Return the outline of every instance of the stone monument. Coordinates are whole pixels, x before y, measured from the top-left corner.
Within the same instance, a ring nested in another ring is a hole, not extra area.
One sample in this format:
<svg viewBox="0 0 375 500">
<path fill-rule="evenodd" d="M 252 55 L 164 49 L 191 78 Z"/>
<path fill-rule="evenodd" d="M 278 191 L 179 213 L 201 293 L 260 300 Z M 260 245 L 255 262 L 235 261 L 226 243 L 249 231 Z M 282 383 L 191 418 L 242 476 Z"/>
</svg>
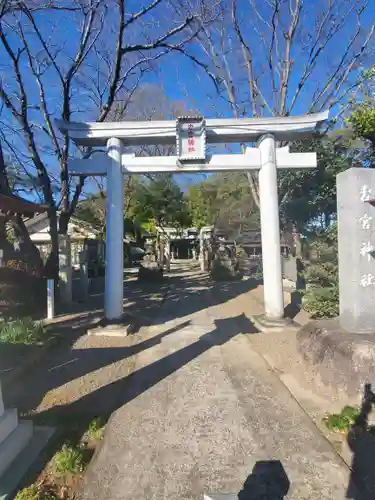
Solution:
<svg viewBox="0 0 375 500">
<path fill-rule="evenodd" d="M 338 241 L 339 265 L 340 324 L 345 330 L 355 333 L 375 333 L 375 208 L 371 202 L 375 199 L 375 170 L 364 168 L 351 168 L 337 175 Z"/>
<path fill-rule="evenodd" d="M 375 380 L 375 205 L 375 169 L 351 168 L 337 175 L 338 252 L 339 268 L 339 318 L 311 321 L 301 328 L 297 336 L 299 350 L 305 359 L 313 368 L 316 375 L 318 386 L 322 384 L 332 389 L 335 394 L 342 392 L 346 398 L 357 398 L 363 391 L 364 385 Z"/>
</svg>

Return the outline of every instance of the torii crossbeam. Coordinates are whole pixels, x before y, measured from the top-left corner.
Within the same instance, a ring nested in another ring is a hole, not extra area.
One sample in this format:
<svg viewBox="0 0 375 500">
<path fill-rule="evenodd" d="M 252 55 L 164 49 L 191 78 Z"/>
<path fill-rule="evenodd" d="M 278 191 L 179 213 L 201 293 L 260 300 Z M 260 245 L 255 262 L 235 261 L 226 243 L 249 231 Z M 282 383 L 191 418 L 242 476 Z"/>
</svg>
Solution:
<svg viewBox="0 0 375 500">
<path fill-rule="evenodd" d="M 232 154 L 214 155 L 208 156 L 204 163 L 187 163 L 181 164 L 177 156 L 134 157 L 136 156 L 123 154 L 121 158 L 122 174 L 168 173 L 209 172 L 218 172 L 238 170 L 260 170 L 261 166 L 261 157 L 259 148 L 247 148 L 245 154 Z M 111 161 L 106 154 L 95 154 L 93 158 L 72 160 L 69 161 L 69 171 L 71 175 L 105 176 L 110 166 Z M 317 162 L 316 153 L 289 153 L 288 148 L 276 149 L 276 167 L 279 169 L 292 169 L 314 168 Z"/>
</svg>

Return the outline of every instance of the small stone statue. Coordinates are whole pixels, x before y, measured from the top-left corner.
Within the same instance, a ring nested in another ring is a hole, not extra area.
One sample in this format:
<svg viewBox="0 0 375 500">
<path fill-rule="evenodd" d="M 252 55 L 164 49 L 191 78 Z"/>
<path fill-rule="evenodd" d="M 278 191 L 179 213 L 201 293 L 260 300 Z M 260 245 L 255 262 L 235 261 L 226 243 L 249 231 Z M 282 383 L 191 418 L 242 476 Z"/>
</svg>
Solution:
<svg viewBox="0 0 375 500">
<path fill-rule="evenodd" d="M 214 241 L 212 245 L 212 259 L 210 267 L 210 274 L 213 279 L 218 280 L 238 279 L 242 278 L 239 266 L 239 261 L 236 255 L 236 248 L 234 243 L 232 242 L 225 241 L 221 239 L 220 241 Z"/>
<path fill-rule="evenodd" d="M 158 281 L 162 280 L 163 276 L 163 268 L 157 260 L 156 254 L 151 253 L 146 253 L 143 259 L 139 268 L 138 275 L 138 280 L 143 281 Z"/>
</svg>

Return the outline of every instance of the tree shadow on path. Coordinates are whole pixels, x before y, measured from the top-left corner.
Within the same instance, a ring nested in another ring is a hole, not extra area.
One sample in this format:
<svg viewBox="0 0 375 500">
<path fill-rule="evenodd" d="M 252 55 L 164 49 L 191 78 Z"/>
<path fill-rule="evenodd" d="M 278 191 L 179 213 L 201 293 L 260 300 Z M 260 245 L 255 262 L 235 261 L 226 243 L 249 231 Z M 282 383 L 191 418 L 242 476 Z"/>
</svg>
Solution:
<svg viewBox="0 0 375 500">
<path fill-rule="evenodd" d="M 255 284 L 249 281 L 230 283 L 214 283 L 205 275 L 188 275 L 170 277 L 168 298 L 163 302 L 152 305 L 152 323 L 145 318 L 141 318 L 141 325 L 153 324 L 162 325 L 168 321 L 181 318 L 181 323 L 160 334 L 146 340 L 132 335 L 125 340 L 127 345 L 120 345 L 111 347 L 89 348 L 73 348 L 74 344 L 79 337 L 84 335 L 97 316 L 97 312 L 83 313 L 80 317 L 75 317 L 49 325 L 50 332 L 58 333 L 62 340 L 45 355 L 42 363 L 38 363 L 28 370 L 27 377 L 23 376 L 22 380 L 3 391 L 6 407 L 17 407 L 23 414 L 28 414 L 37 408 L 47 393 L 55 388 L 63 386 L 80 377 L 133 356 L 160 343 L 163 338 L 189 325 L 190 319 L 185 318 L 190 314 L 204 310 L 230 299 L 253 288 Z M 150 303 L 151 290 L 143 290 L 141 283 L 133 283 L 133 290 L 135 295 L 139 300 L 138 306 Z M 108 410 L 104 408 L 104 413 L 108 415 Z M 114 388 L 116 394 L 118 389 Z"/>
<path fill-rule="evenodd" d="M 107 419 L 114 412 L 134 399 L 214 346 L 222 345 L 241 333 L 256 333 L 256 329 L 246 316 L 242 314 L 234 318 L 215 320 L 216 329 L 203 335 L 195 342 L 152 363 L 133 372 L 129 375 L 96 390 L 72 403 L 54 407 L 37 415 L 38 422 L 51 424 L 79 417 L 88 421 L 95 416 L 101 416 Z"/>
<path fill-rule="evenodd" d="M 151 283 L 135 281 L 124 282 L 124 312 L 144 318 L 155 319 L 158 324 L 198 312 L 206 308 L 226 302 L 257 287 L 261 282 L 254 279 L 234 281 L 218 282 L 213 281 L 208 274 L 199 272 L 194 269 L 186 269 L 181 271 L 177 269 L 178 273 L 167 274 L 160 283 Z M 72 304 L 70 312 L 86 314 L 95 309 L 99 311 L 104 307 L 103 296 L 91 296 L 89 301 L 84 304 Z"/>
<path fill-rule="evenodd" d="M 12 391 L 7 392 L 4 398 L 7 407 L 17 407 L 21 412 L 26 413 L 38 407 L 43 398 L 48 392 L 69 382 L 101 368 L 126 359 L 136 355 L 161 343 L 162 339 L 190 325 L 191 321 L 185 321 L 159 334 L 138 343 L 132 345 L 119 347 L 73 349 L 68 348 L 61 352 L 60 357 L 54 357 L 52 363 L 46 363 L 36 372 L 32 378 L 24 380 L 22 386 Z"/>
<path fill-rule="evenodd" d="M 214 281 L 207 275 L 192 276 L 194 277 L 184 276 L 169 277 L 168 282 L 168 292 L 156 319 L 155 323 L 160 324 L 178 318 L 184 317 L 218 305 L 226 303 L 233 299 L 254 289 L 261 283 L 253 279 L 242 281 L 226 281 L 218 282 Z"/>
</svg>

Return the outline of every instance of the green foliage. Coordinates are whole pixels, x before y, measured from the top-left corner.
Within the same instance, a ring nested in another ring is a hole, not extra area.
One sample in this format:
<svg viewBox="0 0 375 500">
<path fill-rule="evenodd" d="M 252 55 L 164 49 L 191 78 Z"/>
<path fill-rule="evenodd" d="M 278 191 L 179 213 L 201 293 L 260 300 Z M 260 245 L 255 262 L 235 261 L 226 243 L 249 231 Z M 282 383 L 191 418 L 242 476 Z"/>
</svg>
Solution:
<svg viewBox="0 0 375 500">
<path fill-rule="evenodd" d="M 336 213 L 336 175 L 352 166 L 356 153 L 352 148 L 348 140 L 344 140 L 340 137 L 336 138 L 329 137 L 321 140 L 313 139 L 306 140 L 292 144 L 291 150 L 297 152 L 317 152 L 318 165 L 316 169 L 300 170 L 301 171 L 288 170 L 280 172 L 278 176 L 281 223 L 284 227 L 293 226 L 300 232 L 304 231 L 309 224 L 320 222 L 320 227 L 326 230 Z"/>
<path fill-rule="evenodd" d="M 129 211 L 129 215 L 141 226 L 153 224 L 162 226 L 183 227 L 188 227 L 191 222 L 187 205 L 180 187 L 176 184 L 171 175 L 163 175 L 153 179 L 149 179 L 138 185 L 134 199 L 134 203 Z"/>
<path fill-rule="evenodd" d="M 54 468 L 56 473 L 61 474 L 69 473 L 74 474 L 78 474 L 83 472 L 85 465 L 86 461 L 85 450 L 81 447 L 74 447 L 68 444 L 64 444 L 61 450 L 57 452 L 54 458 Z"/>
<path fill-rule="evenodd" d="M 156 225 L 179 227 L 188 227 L 191 222 L 187 204 L 180 188 L 173 179 L 173 176 L 168 174 L 141 178 L 137 176 L 130 176 L 125 178 L 124 197 L 125 214 L 124 221 L 124 233 L 134 237 L 138 242 L 142 232 L 151 233 L 156 233 Z M 75 216 L 90 223 L 104 235 L 106 222 L 106 193 L 99 193 L 78 204 Z"/>
<path fill-rule="evenodd" d="M 148 234 L 155 235 L 157 234 L 156 225 L 154 220 L 147 220 L 143 222 L 142 222 L 140 227 L 141 227 L 142 232 Z"/>
<path fill-rule="evenodd" d="M 30 486 L 19 491 L 15 497 L 15 500 L 58 500 L 58 496 L 52 492 L 45 489 L 38 485 L 34 484 Z"/>
<path fill-rule="evenodd" d="M 319 224 L 322 229 L 327 229 L 335 218 L 336 212 L 336 175 L 358 163 L 358 149 L 354 147 L 352 137 L 331 134 L 323 139 L 309 139 L 291 144 L 291 150 L 297 152 L 317 152 L 318 164 L 316 169 L 286 171 L 280 171 L 278 175 L 281 223 L 284 230 L 292 227 L 302 234 L 310 226 Z M 191 214 L 193 225 L 199 227 L 213 224 L 225 230 L 229 229 L 235 239 L 246 229 L 259 229 L 259 212 L 254 202 L 246 174 L 242 172 L 213 174 L 205 181 L 190 187 L 187 193 L 188 206 Z"/>
<path fill-rule="evenodd" d="M 352 111 L 347 121 L 352 127 L 355 137 L 361 138 L 370 141 L 373 149 L 375 148 L 375 101 L 374 97 L 375 87 L 375 66 L 374 68 L 364 71 L 363 76 L 364 82 L 362 86 L 363 88 L 363 92 L 362 101 L 352 103 Z"/>
<path fill-rule="evenodd" d="M 336 225 L 332 225 L 328 230 L 318 235 L 316 235 L 310 246 L 311 259 L 314 262 L 308 266 L 302 275 L 307 285 L 307 290 L 304 294 L 302 301 L 304 309 L 312 314 L 313 318 L 327 318 L 336 317 L 339 312 L 338 268 L 337 229 Z"/>
<path fill-rule="evenodd" d="M 318 234 L 315 234 L 310 244 L 310 259 L 312 262 L 305 271 L 303 276 L 310 288 L 323 288 L 336 287 L 338 282 L 338 258 L 337 235 L 337 227 L 335 223 L 328 230 Z"/>
<path fill-rule="evenodd" d="M 308 312 L 312 313 L 312 317 L 315 319 L 324 318 L 330 318 L 337 317 L 339 313 L 339 292 L 337 286 L 332 286 L 330 287 L 321 288 L 317 287 L 309 290 L 303 295 L 302 302 L 303 308 Z"/>
<path fill-rule="evenodd" d="M 323 261 L 322 263 L 309 265 L 304 273 L 304 277 L 308 284 L 310 288 L 319 288 L 334 287 L 337 283 L 338 276 L 337 275 L 338 271 L 338 267 L 336 263 Z"/>
<path fill-rule="evenodd" d="M 103 432 L 103 428 L 105 424 L 104 420 L 102 418 L 98 417 L 91 421 L 88 428 L 87 433 L 88 438 L 93 441 L 98 441 L 101 439 Z"/>
<path fill-rule="evenodd" d="M 39 322 L 35 322 L 30 318 L 20 318 L 13 321 L 5 323 L 0 326 L 0 343 L 23 344 L 35 344 L 45 340 L 45 333 L 43 323 Z"/>
<path fill-rule="evenodd" d="M 88 223 L 103 237 L 105 236 L 106 228 L 106 193 L 100 192 L 81 202 L 77 205 L 74 216 L 79 219 Z M 131 208 L 132 204 L 134 204 L 139 181 L 137 176 L 133 176 L 125 179 L 124 196 L 125 213 L 124 220 L 124 234 L 132 236 L 136 240 L 140 238 L 139 229 L 135 223 Z"/>
<path fill-rule="evenodd" d="M 201 183 L 190 186 L 187 193 L 187 204 L 192 220 L 192 226 L 195 227 L 200 228 L 204 226 L 211 225 L 215 222 L 215 210 L 214 206 L 216 198 L 217 192 L 216 186 L 212 183 L 206 181 Z"/>
<path fill-rule="evenodd" d="M 105 195 L 98 193 L 85 200 L 81 201 L 77 206 L 74 215 L 75 217 L 88 223 L 100 232 L 104 238 L 105 232 L 105 227 L 106 219 L 105 221 L 106 200 Z"/>
<path fill-rule="evenodd" d="M 345 406 L 342 411 L 338 414 L 333 414 L 326 416 L 323 420 L 327 428 L 333 431 L 338 432 L 348 432 L 351 425 L 353 425 L 360 414 L 360 408 L 358 407 Z"/>
<path fill-rule="evenodd" d="M 356 136 L 362 138 L 369 140 L 375 145 L 375 101 L 366 100 L 356 105 L 348 121 L 352 126 Z"/>
<path fill-rule="evenodd" d="M 207 180 L 190 187 L 187 193 L 187 202 L 192 219 L 193 226 L 200 227 L 207 225 L 215 225 L 226 232 L 228 236 L 236 240 L 242 232 L 247 229 L 259 229 L 259 212 L 254 202 L 249 186 L 248 180 L 245 173 L 241 172 L 233 172 L 231 173 L 222 173 L 213 175 Z"/>
</svg>

